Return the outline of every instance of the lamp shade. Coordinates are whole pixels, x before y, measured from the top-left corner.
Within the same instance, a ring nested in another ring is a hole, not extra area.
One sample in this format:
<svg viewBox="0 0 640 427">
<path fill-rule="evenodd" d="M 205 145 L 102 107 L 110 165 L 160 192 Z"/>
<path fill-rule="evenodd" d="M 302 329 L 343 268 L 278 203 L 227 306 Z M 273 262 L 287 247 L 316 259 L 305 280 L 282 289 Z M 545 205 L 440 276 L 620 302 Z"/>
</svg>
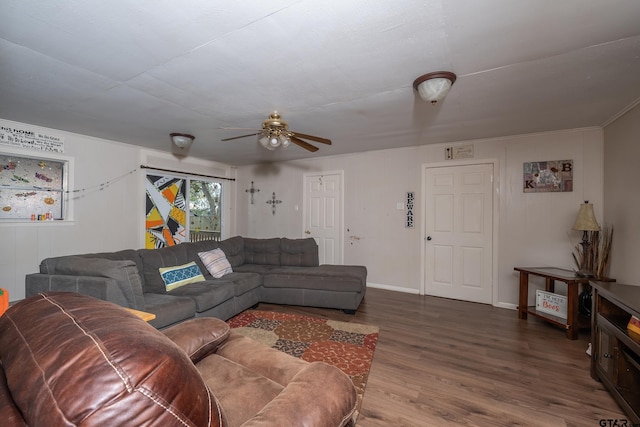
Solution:
<svg viewBox="0 0 640 427">
<path fill-rule="evenodd" d="M 600 227 L 595 217 L 593 210 L 593 204 L 588 203 L 586 200 L 585 203 L 580 205 L 580 209 L 573 228 L 574 230 L 585 231 L 599 231 Z"/>
<path fill-rule="evenodd" d="M 178 147 L 182 149 L 189 147 L 194 140 L 196 138 L 193 136 L 188 134 L 176 133 L 171 133 L 170 135 L 173 143 Z"/>
<path fill-rule="evenodd" d="M 454 73 L 443 71 L 425 74 L 416 79 L 413 84 L 414 87 L 418 92 L 421 98 L 425 101 L 434 104 L 444 99 L 453 84 L 456 80 L 456 76 Z"/>
</svg>

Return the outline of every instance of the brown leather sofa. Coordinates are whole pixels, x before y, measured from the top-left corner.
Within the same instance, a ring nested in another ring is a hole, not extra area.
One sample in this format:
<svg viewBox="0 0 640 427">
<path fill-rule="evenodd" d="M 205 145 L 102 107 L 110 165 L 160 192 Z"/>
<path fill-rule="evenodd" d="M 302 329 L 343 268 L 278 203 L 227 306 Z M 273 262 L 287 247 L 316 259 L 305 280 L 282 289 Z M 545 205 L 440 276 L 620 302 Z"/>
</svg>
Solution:
<svg viewBox="0 0 640 427">
<path fill-rule="evenodd" d="M 356 392 L 349 378 L 337 368 L 320 362 L 309 363 L 265 346 L 231 331 L 225 322 L 214 318 L 199 318 L 187 321 L 161 332 L 126 310 L 112 303 L 75 293 L 54 292 L 36 295 L 12 306 L 0 319 L 0 425 L 5 426 L 101 426 L 343 426 L 351 424 L 356 404 Z"/>
</svg>

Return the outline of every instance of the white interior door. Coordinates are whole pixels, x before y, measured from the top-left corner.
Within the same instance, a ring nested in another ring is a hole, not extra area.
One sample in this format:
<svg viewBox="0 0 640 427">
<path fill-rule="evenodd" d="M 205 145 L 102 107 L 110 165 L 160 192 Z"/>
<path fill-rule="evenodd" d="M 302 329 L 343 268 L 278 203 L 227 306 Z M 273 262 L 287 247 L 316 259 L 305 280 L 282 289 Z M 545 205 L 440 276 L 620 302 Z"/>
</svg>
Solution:
<svg viewBox="0 0 640 427">
<path fill-rule="evenodd" d="M 320 264 L 343 264 L 342 251 L 343 246 L 342 227 L 342 173 L 328 173 L 326 174 L 305 174 L 304 179 L 304 204 L 305 208 L 304 221 L 304 232 L 305 236 L 314 238 L 318 244 Z"/>
<path fill-rule="evenodd" d="M 426 168 L 425 175 L 425 253 L 424 267 L 425 275 L 425 294 L 430 295 L 483 303 L 492 303 L 493 249 L 493 164 L 474 164 L 459 166 L 449 166 Z"/>
</svg>

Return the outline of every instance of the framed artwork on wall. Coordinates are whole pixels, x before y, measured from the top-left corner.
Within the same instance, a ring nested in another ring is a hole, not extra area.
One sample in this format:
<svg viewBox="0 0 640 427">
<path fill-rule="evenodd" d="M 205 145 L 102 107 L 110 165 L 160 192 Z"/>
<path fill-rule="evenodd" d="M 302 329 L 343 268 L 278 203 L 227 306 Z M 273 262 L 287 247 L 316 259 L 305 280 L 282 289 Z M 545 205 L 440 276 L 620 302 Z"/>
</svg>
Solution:
<svg viewBox="0 0 640 427">
<path fill-rule="evenodd" d="M 545 161 L 525 162 L 523 166 L 523 192 L 527 193 L 546 192 L 569 192 L 573 191 L 573 160 L 554 160 L 552 161 Z"/>
<path fill-rule="evenodd" d="M 146 213 L 145 222 L 146 226 L 145 249 L 155 249 L 175 245 L 188 240 L 186 233 L 186 179 L 169 176 L 146 174 Z"/>
<path fill-rule="evenodd" d="M 45 158 L 13 155 L 0 153 L 0 219 L 24 221 L 63 220 L 66 170 L 67 162 L 63 161 Z"/>
</svg>

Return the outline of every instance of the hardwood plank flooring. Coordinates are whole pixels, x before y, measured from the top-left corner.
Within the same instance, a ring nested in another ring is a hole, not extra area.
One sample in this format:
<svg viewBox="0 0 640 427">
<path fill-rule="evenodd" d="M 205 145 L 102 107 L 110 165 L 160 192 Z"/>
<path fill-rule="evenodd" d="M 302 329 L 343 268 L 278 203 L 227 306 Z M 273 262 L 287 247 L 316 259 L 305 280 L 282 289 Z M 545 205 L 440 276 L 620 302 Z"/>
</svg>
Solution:
<svg viewBox="0 0 640 427">
<path fill-rule="evenodd" d="M 574 341 L 566 339 L 563 331 L 537 319 L 519 320 L 516 311 L 467 302 L 369 288 L 365 299 L 355 315 L 347 315 L 337 310 L 260 304 L 259 309 L 281 311 L 329 318 L 342 321 L 373 324 L 381 328 L 358 422 L 359 427 L 392 426 L 541 426 L 599 426 L 601 419 L 626 420 L 626 416 L 601 384 L 590 377 L 589 358 L 585 353 L 589 340 L 588 331 L 581 331 L 580 338 Z"/>
</svg>

